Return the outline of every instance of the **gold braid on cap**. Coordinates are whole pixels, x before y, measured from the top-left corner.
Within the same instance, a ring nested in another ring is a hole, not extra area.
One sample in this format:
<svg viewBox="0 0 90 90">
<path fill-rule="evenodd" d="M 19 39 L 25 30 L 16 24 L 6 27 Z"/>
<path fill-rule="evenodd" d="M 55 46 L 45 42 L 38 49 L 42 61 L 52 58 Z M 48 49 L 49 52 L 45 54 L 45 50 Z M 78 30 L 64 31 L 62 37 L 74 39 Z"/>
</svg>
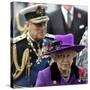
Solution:
<svg viewBox="0 0 90 90">
<path fill-rule="evenodd" d="M 29 57 L 29 49 L 27 47 L 24 51 L 23 56 L 21 62 L 22 60 L 21 66 L 19 66 L 17 61 L 17 57 L 16 44 L 14 44 L 13 47 L 13 54 L 12 52 L 13 56 L 13 62 L 15 65 L 16 70 L 14 74 L 13 73 L 13 78 L 14 80 L 18 78 L 22 73 L 23 72 L 26 65 L 28 61 Z"/>
</svg>

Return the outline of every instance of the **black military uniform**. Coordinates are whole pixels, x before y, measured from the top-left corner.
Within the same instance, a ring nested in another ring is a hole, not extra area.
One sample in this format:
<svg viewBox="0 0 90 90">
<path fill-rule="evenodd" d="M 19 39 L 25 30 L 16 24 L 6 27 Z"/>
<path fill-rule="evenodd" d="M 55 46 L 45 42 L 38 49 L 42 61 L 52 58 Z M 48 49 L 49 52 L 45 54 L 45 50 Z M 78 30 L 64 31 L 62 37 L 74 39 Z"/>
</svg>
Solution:
<svg viewBox="0 0 90 90">
<path fill-rule="evenodd" d="M 12 38 L 11 51 L 11 62 L 12 60 L 11 64 L 12 62 L 11 69 L 11 73 L 12 73 L 11 75 L 12 79 L 11 77 L 12 88 L 13 86 L 14 85 L 28 87 L 34 86 L 36 81 L 38 72 L 43 69 L 47 67 L 49 65 L 48 58 L 49 57 L 40 57 L 39 53 L 40 54 L 39 52 L 38 54 L 38 50 L 43 50 L 41 49 L 52 41 L 53 40 L 47 39 L 49 38 L 45 39 L 41 40 L 42 41 L 37 42 L 31 37 L 29 32 L 28 32 L 26 33 L 25 33 L 13 39 Z M 36 19 L 36 21 L 37 23 L 44 22 L 49 20 L 48 16 L 45 16 L 43 13 L 42 15 L 40 14 L 36 15 L 35 10 L 33 13 L 28 13 L 27 16 L 28 19 L 31 18 L 41 17 L 38 19 Z M 31 9 L 33 12 L 34 8 L 36 11 L 36 8 L 39 6 L 40 8 L 40 5 L 35 5 L 34 6 L 27 9 L 23 9 L 26 10 L 27 10 Z M 41 7 L 45 8 L 44 7 L 46 6 L 42 6 L 41 4 Z M 35 22 L 35 19 L 34 20 Z"/>
</svg>

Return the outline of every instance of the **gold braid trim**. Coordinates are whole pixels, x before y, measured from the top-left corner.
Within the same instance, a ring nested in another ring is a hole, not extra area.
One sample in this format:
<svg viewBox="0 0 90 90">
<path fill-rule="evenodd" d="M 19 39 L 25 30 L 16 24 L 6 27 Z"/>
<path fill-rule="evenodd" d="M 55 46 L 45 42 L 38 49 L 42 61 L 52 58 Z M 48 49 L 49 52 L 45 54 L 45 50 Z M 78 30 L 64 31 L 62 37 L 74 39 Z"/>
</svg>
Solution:
<svg viewBox="0 0 90 90">
<path fill-rule="evenodd" d="M 29 49 L 28 48 L 24 50 L 23 56 L 21 62 L 22 60 L 21 67 L 18 65 L 17 60 L 17 59 L 16 46 L 16 44 L 13 48 L 14 52 L 13 50 L 13 54 L 16 54 L 12 56 L 14 57 L 13 58 L 16 69 L 15 73 L 13 74 L 13 78 L 14 80 L 18 78 L 22 73 L 26 65 L 29 58 Z"/>
<path fill-rule="evenodd" d="M 25 32 L 26 32 L 25 27 L 24 27 L 20 25 L 19 16 L 21 14 L 17 13 L 16 18 L 16 23 L 17 27 L 21 34 Z"/>
<path fill-rule="evenodd" d="M 18 70 L 19 71 L 20 70 L 20 66 L 18 65 L 17 58 L 17 53 L 16 48 L 16 44 L 14 44 L 12 49 L 13 51 L 13 55 L 12 53 L 13 57 L 12 55 L 13 59 L 13 61 L 15 65 L 17 71 Z"/>
</svg>

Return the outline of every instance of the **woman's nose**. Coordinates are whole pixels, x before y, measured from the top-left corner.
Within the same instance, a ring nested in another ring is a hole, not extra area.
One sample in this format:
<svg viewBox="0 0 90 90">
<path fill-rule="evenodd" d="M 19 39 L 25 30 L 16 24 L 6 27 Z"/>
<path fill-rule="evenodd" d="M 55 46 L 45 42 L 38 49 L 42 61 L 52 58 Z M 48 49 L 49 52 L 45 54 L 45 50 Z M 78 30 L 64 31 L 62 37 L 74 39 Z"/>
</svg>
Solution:
<svg viewBox="0 0 90 90">
<path fill-rule="evenodd" d="M 65 55 L 63 58 L 64 61 L 67 61 L 67 57 Z"/>
</svg>

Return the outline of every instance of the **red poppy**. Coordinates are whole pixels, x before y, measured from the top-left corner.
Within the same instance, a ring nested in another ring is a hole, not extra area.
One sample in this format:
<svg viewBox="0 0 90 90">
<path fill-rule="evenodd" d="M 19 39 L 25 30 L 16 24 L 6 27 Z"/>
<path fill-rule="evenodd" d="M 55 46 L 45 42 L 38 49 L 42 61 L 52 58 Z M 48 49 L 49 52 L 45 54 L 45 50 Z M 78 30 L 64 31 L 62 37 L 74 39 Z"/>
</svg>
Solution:
<svg viewBox="0 0 90 90">
<path fill-rule="evenodd" d="M 77 13 L 78 18 L 80 19 L 82 17 L 81 14 L 82 13 Z"/>
<path fill-rule="evenodd" d="M 50 43 L 48 46 L 48 50 L 51 50 L 53 47 Z"/>
</svg>

